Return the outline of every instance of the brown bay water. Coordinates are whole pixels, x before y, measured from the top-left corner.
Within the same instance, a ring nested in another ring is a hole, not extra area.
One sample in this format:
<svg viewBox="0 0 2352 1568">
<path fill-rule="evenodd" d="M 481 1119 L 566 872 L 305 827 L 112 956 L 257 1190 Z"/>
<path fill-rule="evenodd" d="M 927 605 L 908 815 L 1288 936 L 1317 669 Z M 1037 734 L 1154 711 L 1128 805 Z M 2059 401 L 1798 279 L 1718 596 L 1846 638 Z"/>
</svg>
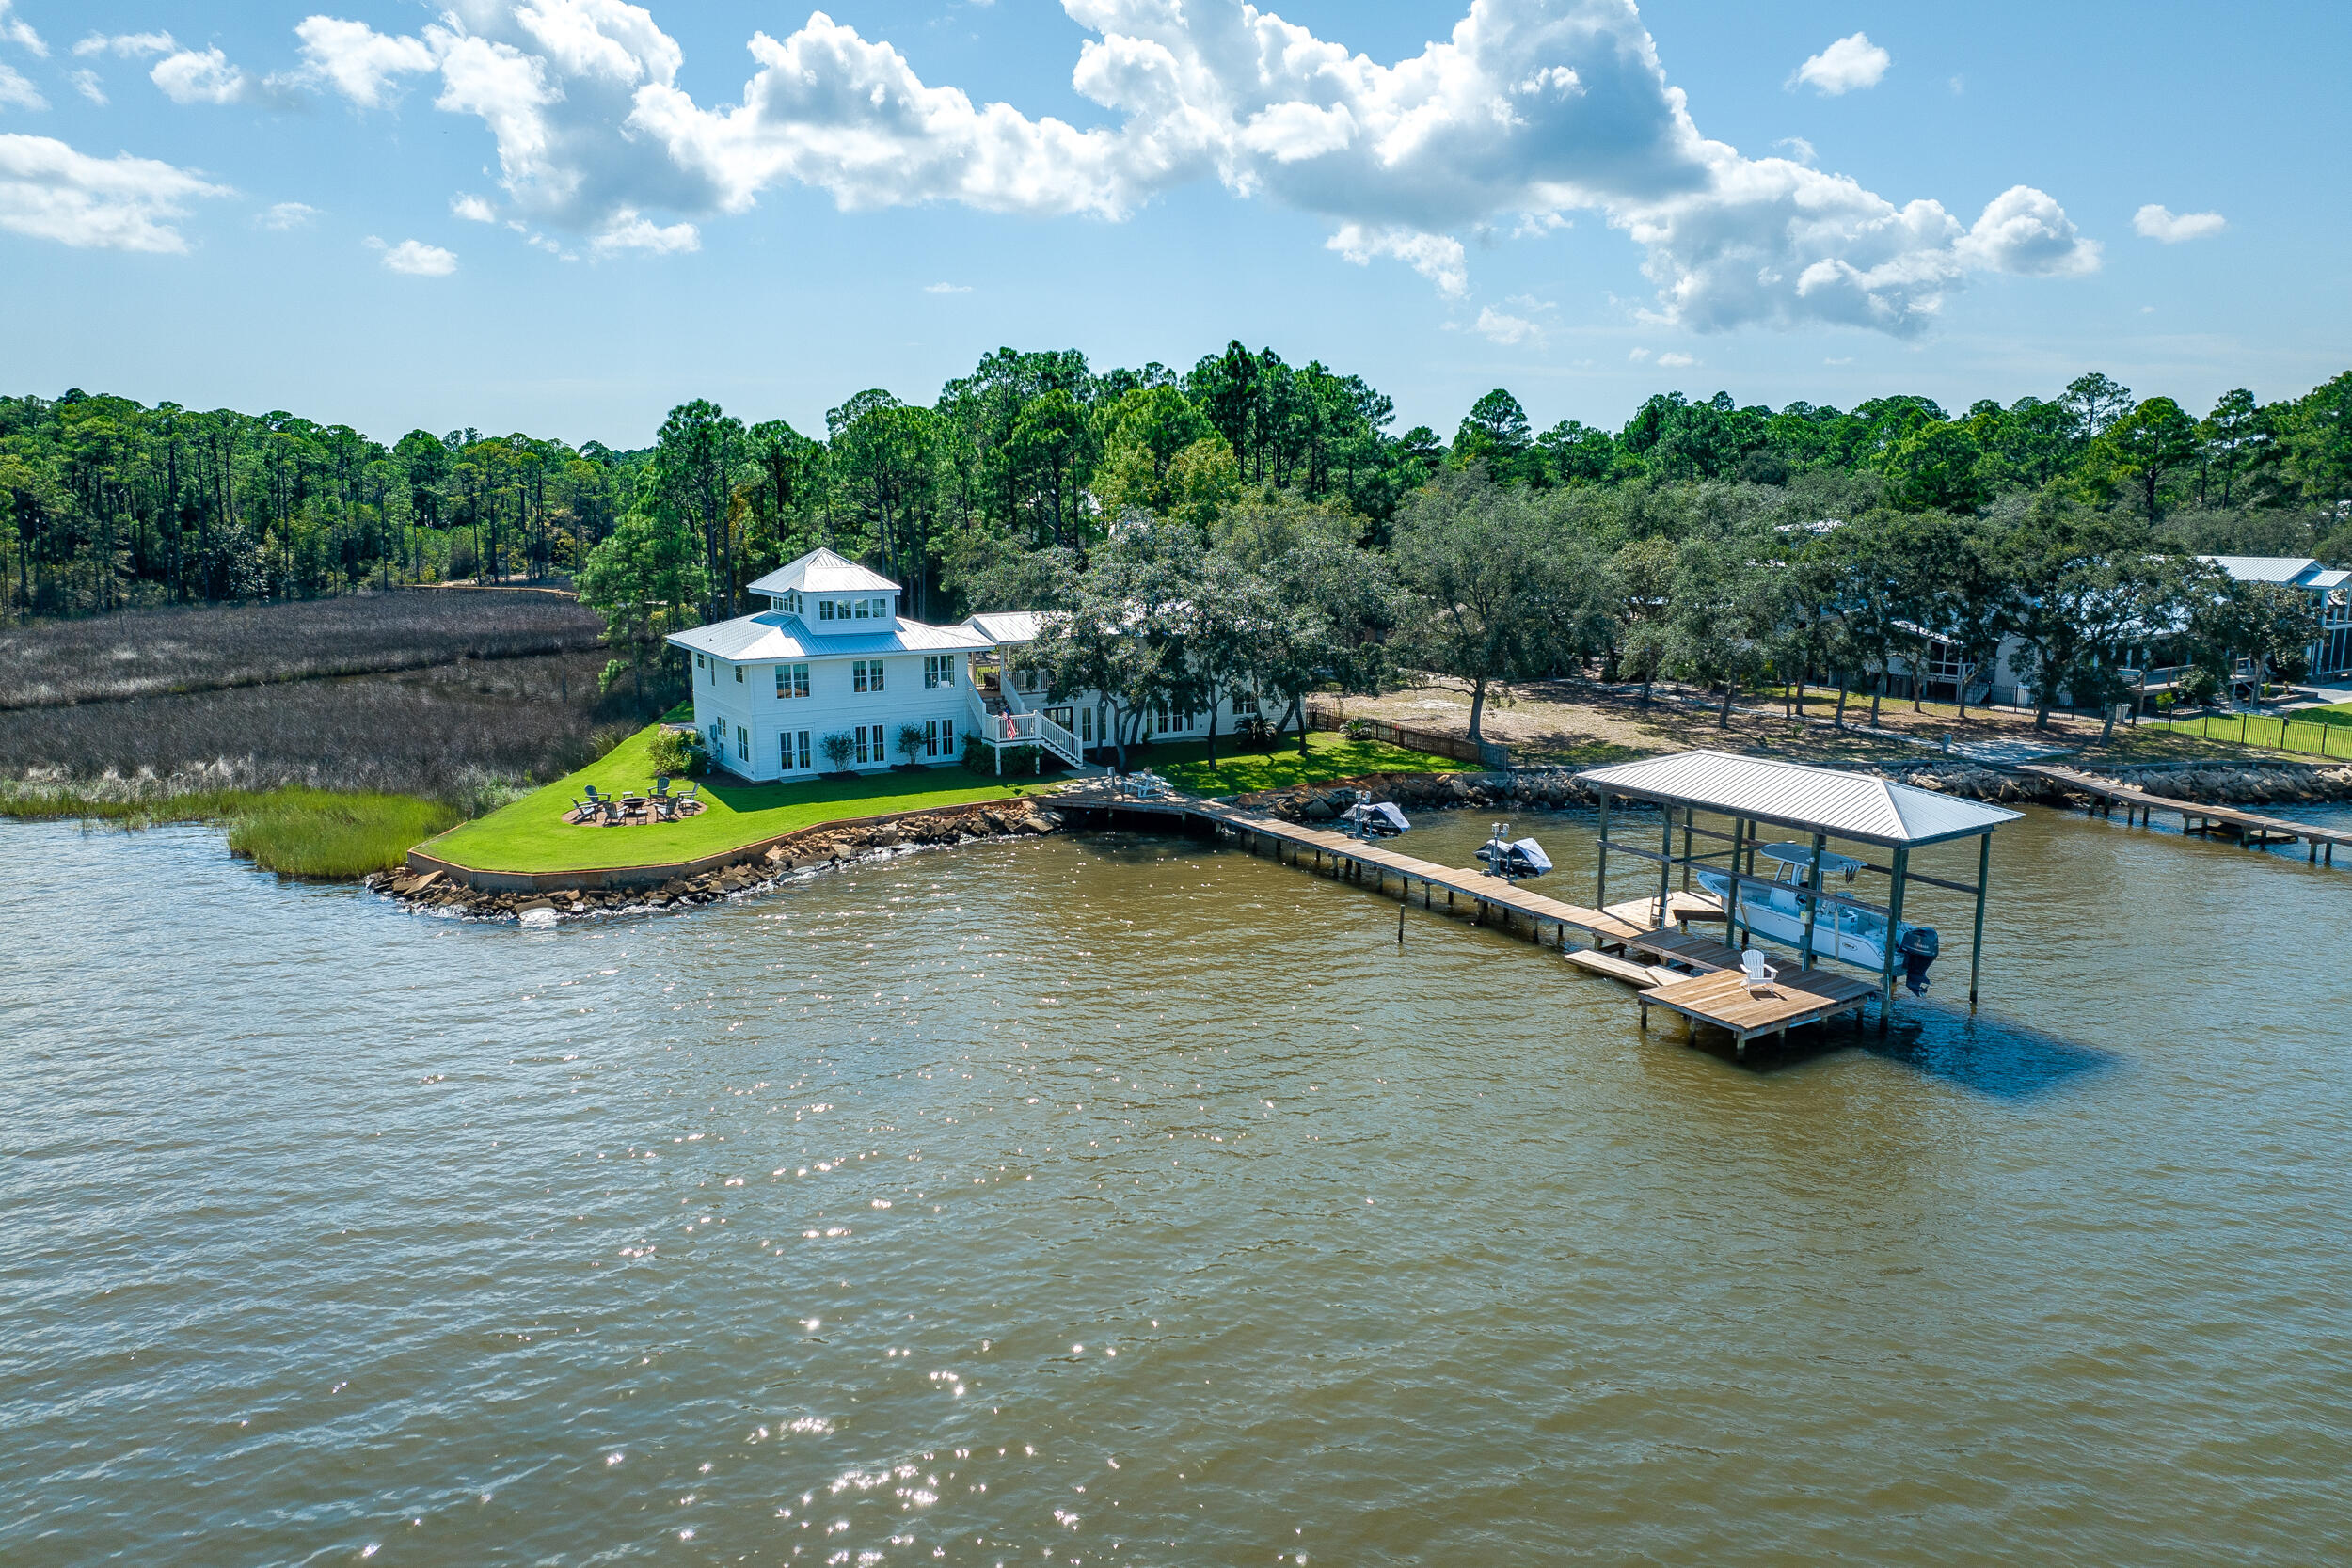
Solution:
<svg viewBox="0 0 2352 1568">
<path fill-rule="evenodd" d="M 1997 838 L 1982 1018 L 1965 1019 L 1965 917 L 1928 899 L 1947 940 L 1932 1003 L 1899 1008 L 1898 1024 L 1741 1065 L 1668 1022 L 1641 1034 L 1628 991 L 1526 943 L 1411 910 L 1398 948 L 1395 902 L 1228 849 L 1147 836 L 1052 839 L 912 854 L 715 910 L 531 932 L 413 917 L 355 890 L 282 884 L 227 860 L 215 832 L 0 824 L 0 1562 L 797 1564 L 2313 1562 L 2352 1557 L 2352 1338 L 2344 1230 L 2352 1204 L 2352 872 L 2037 810 Z M 1590 898 L 1590 817 L 1523 817 L 1562 865 L 1551 891 Z M 1488 819 L 1430 817 L 1403 847 L 1463 864 Z"/>
</svg>

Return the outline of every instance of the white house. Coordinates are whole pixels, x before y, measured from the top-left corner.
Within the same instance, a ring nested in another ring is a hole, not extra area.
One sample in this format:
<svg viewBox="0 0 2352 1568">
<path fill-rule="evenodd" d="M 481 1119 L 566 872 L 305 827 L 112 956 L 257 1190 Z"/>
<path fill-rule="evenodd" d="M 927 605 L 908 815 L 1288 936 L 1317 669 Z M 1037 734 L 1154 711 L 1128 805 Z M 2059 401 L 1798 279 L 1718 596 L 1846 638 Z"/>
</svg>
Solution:
<svg viewBox="0 0 2352 1568">
<path fill-rule="evenodd" d="M 2300 590 L 2310 597 L 2321 622 L 2321 636 L 2305 651 L 2310 673 L 2312 678 L 2331 678 L 2352 672 L 2352 572 L 2329 568 L 2312 558 L 2203 556 L 2199 559 L 2218 567 L 2237 581 L 2267 583 Z"/>
<path fill-rule="evenodd" d="M 749 591 L 769 605 L 761 611 L 673 634 L 667 641 L 691 654 L 695 721 L 715 764 L 754 782 L 811 777 L 835 768 L 824 750 L 828 736 L 846 736 L 849 769 L 874 771 L 902 761 L 943 766 L 960 761 L 964 737 L 976 736 L 993 746 L 1039 742 L 1012 738 L 974 688 L 970 659 L 992 649 L 990 639 L 968 626 L 935 626 L 898 616 L 898 585 L 821 547 L 753 582 Z M 908 758 L 900 734 L 911 725 L 921 731 L 922 742 Z"/>
<path fill-rule="evenodd" d="M 1034 610 L 974 614 L 963 624 L 997 648 L 1004 671 L 1000 683 L 1003 706 L 1016 721 L 1034 714 L 1074 740 L 1082 752 L 1115 745 L 1112 720 L 1119 705 L 1099 690 L 1051 696 L 1036 668 L 1023 666 L 1022 651 L 1039 637 L 1043 617 Z M 1196 711 L 1160 709 L 1145 716 L 1140 733 L 1133 736 L 1134 742 L 1201 739 L 1209 736 L 1212 714 L 1206 708 Z M 1214 716 L 1219 736 L 1233 735 L 1244 721 L 1262 716 L 1262 705 L 1254 690 L 1221 694 Z M 1263 714 L 1279 722 L 1282 713 Z"/>
</svg>

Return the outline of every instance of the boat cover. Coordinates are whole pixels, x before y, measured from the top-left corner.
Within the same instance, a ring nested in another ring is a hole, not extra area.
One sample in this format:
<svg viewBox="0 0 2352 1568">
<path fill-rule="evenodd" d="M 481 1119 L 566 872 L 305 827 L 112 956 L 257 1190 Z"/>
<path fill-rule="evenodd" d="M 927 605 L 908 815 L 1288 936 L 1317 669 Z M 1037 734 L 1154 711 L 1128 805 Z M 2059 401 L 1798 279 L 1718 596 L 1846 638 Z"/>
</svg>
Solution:
<svg viewBox="0 0 2352 1568">
<path fill-rule="evenodd" d="M 1532 870 L 1537 873 L 1546 873 L 1553 868 L 1552 863 L 1537 841 L 1531 837 L 1513 842 L 1509 847 Z"/>
<path fill-rule="evenodd" d="M 1370 806 L 1370 811 L 1386 821 L 1393 832 L 1401 833 L 1409 828 L 1408 821 L 1398 806 L 1391 802 L 1382 802 Z"/>
</svg>

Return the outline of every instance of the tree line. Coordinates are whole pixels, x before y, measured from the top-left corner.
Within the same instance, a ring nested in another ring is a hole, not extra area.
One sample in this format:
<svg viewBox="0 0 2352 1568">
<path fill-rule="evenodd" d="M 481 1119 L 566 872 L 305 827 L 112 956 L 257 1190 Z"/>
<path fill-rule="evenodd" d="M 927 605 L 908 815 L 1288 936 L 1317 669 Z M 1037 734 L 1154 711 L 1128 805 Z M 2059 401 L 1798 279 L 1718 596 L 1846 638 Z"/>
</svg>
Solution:
<svg viewBox="0 0 2352 1568">
<path fill-rule="evenodd" d="M 1539 433 L 1506 389 L 1479 398 L 1448 440 L 1424 425 L 1395 434 L 1393 403 L 1359 377 L 1232 342 L 1187 369 L 1091 370 L 1080 353 L 997 351 L 922 406 L 870 389 L 828 411 L 822 434 L 739 419 L 699 399 L 672 409 L 650 447 L 629 451 L 516 436 L 413 432 L 389 445 L 286 414 L 201 413 L 104 396 L 0 399 L 0 601 L 12 615 L 70 614 L 146 603 L 306 596 L 403 582 L 573 573 L 633 659 L 657 660 L 662 631 L 748 609 L 747 583 L 817 544 L 869 562 L 906 585 L 909 613 L 943 621 L 973 610 L 1068 605 L 1124 536 L 1165 538 L 1180 524 L 1209 559 L 1274 515 L 1314 518 L 1313 538 L 1343 539 L 1391 594 L 1406 593 L 1438 515 L 1480 519 L 1491 556 L 1474 576 L 1578 598 L 1564 622 L 1468 610 L 1408 624 L 1498 642 L 1495 670 L 1560 669 L 1591 657 L 1642 681 L 1675 673 L 1717 688 L 1790 664 L 1777 616 L 1809 626 L 1805 669 L 1883 673 L 1885 661 L 1853 609 L 1764 609 L 1757 604 L 1877 551 L 1856 585 L 1894 644 L 1927 625 L 1966 640 L 1997 623 L 2033 645 L 2037 687 L 2096 694 L 2126 635 L 2085 620 L 2131 597 L 2053 573 L 2163 571 L 2110 619 L 2143 641 L 2163 616 L 2218 636 L 2217 610 L 2196 608 L 2194 552 L 2352 556 L 2352 372 L 2279 403 L 2232 390 L 2201 415 L 2091 372 L 2053 394 L 1949 412 L 1923 396 L 1771 408 L 1659 393 L 1614 432 L 1565 420 Z M 1232 560 L 1263 586 L 1294 568 L 1257 545 Z M 1360 623 L 1332 635 L 1404 646 Z M 2028 605 L 2074 609 L 2030 627 Z"/>
</svg>

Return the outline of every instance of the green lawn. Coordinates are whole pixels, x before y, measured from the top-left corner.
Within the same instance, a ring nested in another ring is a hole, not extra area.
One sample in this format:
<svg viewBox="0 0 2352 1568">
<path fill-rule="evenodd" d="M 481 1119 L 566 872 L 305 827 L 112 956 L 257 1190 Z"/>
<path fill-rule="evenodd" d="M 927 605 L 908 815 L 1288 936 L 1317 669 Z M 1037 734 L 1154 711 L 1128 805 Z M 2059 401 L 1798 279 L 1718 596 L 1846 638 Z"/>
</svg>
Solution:
<svg viewBox="0 0 2352 1568">
<path fill-rule="evenodd" d="M 2153 725 L 2184 735 L 2328 757 L 2352 759 L 2352 705 L 2339 705 L 2328 707 L 2301 710 L 2292 715 L 2215 715 L 2194 720 L 2168 721 L 2141 720 L 2142 728 Z"/>
<path fill-rule="evenodd" d="M 650 787 L 649 741 L 659 726 L 648 726 L 591 765 L 487 816 L 461 825 L 419 847 L 430 854 L 473 869 L 532 873 L 687 862 L 834 820 L 1007 799 L 1035 788 L 1040 780 L 992 782 L 954 766 L 914 773 L 890 772 L 850 780 L 755 785 L 723 776 L 700 780 L 704 812 L 676 823 L 622 827 L 575 826 L 562 820 L 587 784 L 615 793 Z"/>
<path fill-rule="evenodd" d="M 1335 732 L 1311 732 L 1308 738 L 1308 754 L 1301 758 L 1294 736 L 1270 752 L 1238 752 L 1231 741 L 1220 740 L 1218 764 L 1210 768 L 1206 741 L 1159 744 L 1140 753 L 1131 753 L 1130 767 L 1146 766 L 1180 789 L 1199 794 L 1222 795 L 1273 789 L 1382 772 L 1432 773 L 1475 770 L 1476 764 L 1376 742 L 1349 740 Z"/>
</svg>

